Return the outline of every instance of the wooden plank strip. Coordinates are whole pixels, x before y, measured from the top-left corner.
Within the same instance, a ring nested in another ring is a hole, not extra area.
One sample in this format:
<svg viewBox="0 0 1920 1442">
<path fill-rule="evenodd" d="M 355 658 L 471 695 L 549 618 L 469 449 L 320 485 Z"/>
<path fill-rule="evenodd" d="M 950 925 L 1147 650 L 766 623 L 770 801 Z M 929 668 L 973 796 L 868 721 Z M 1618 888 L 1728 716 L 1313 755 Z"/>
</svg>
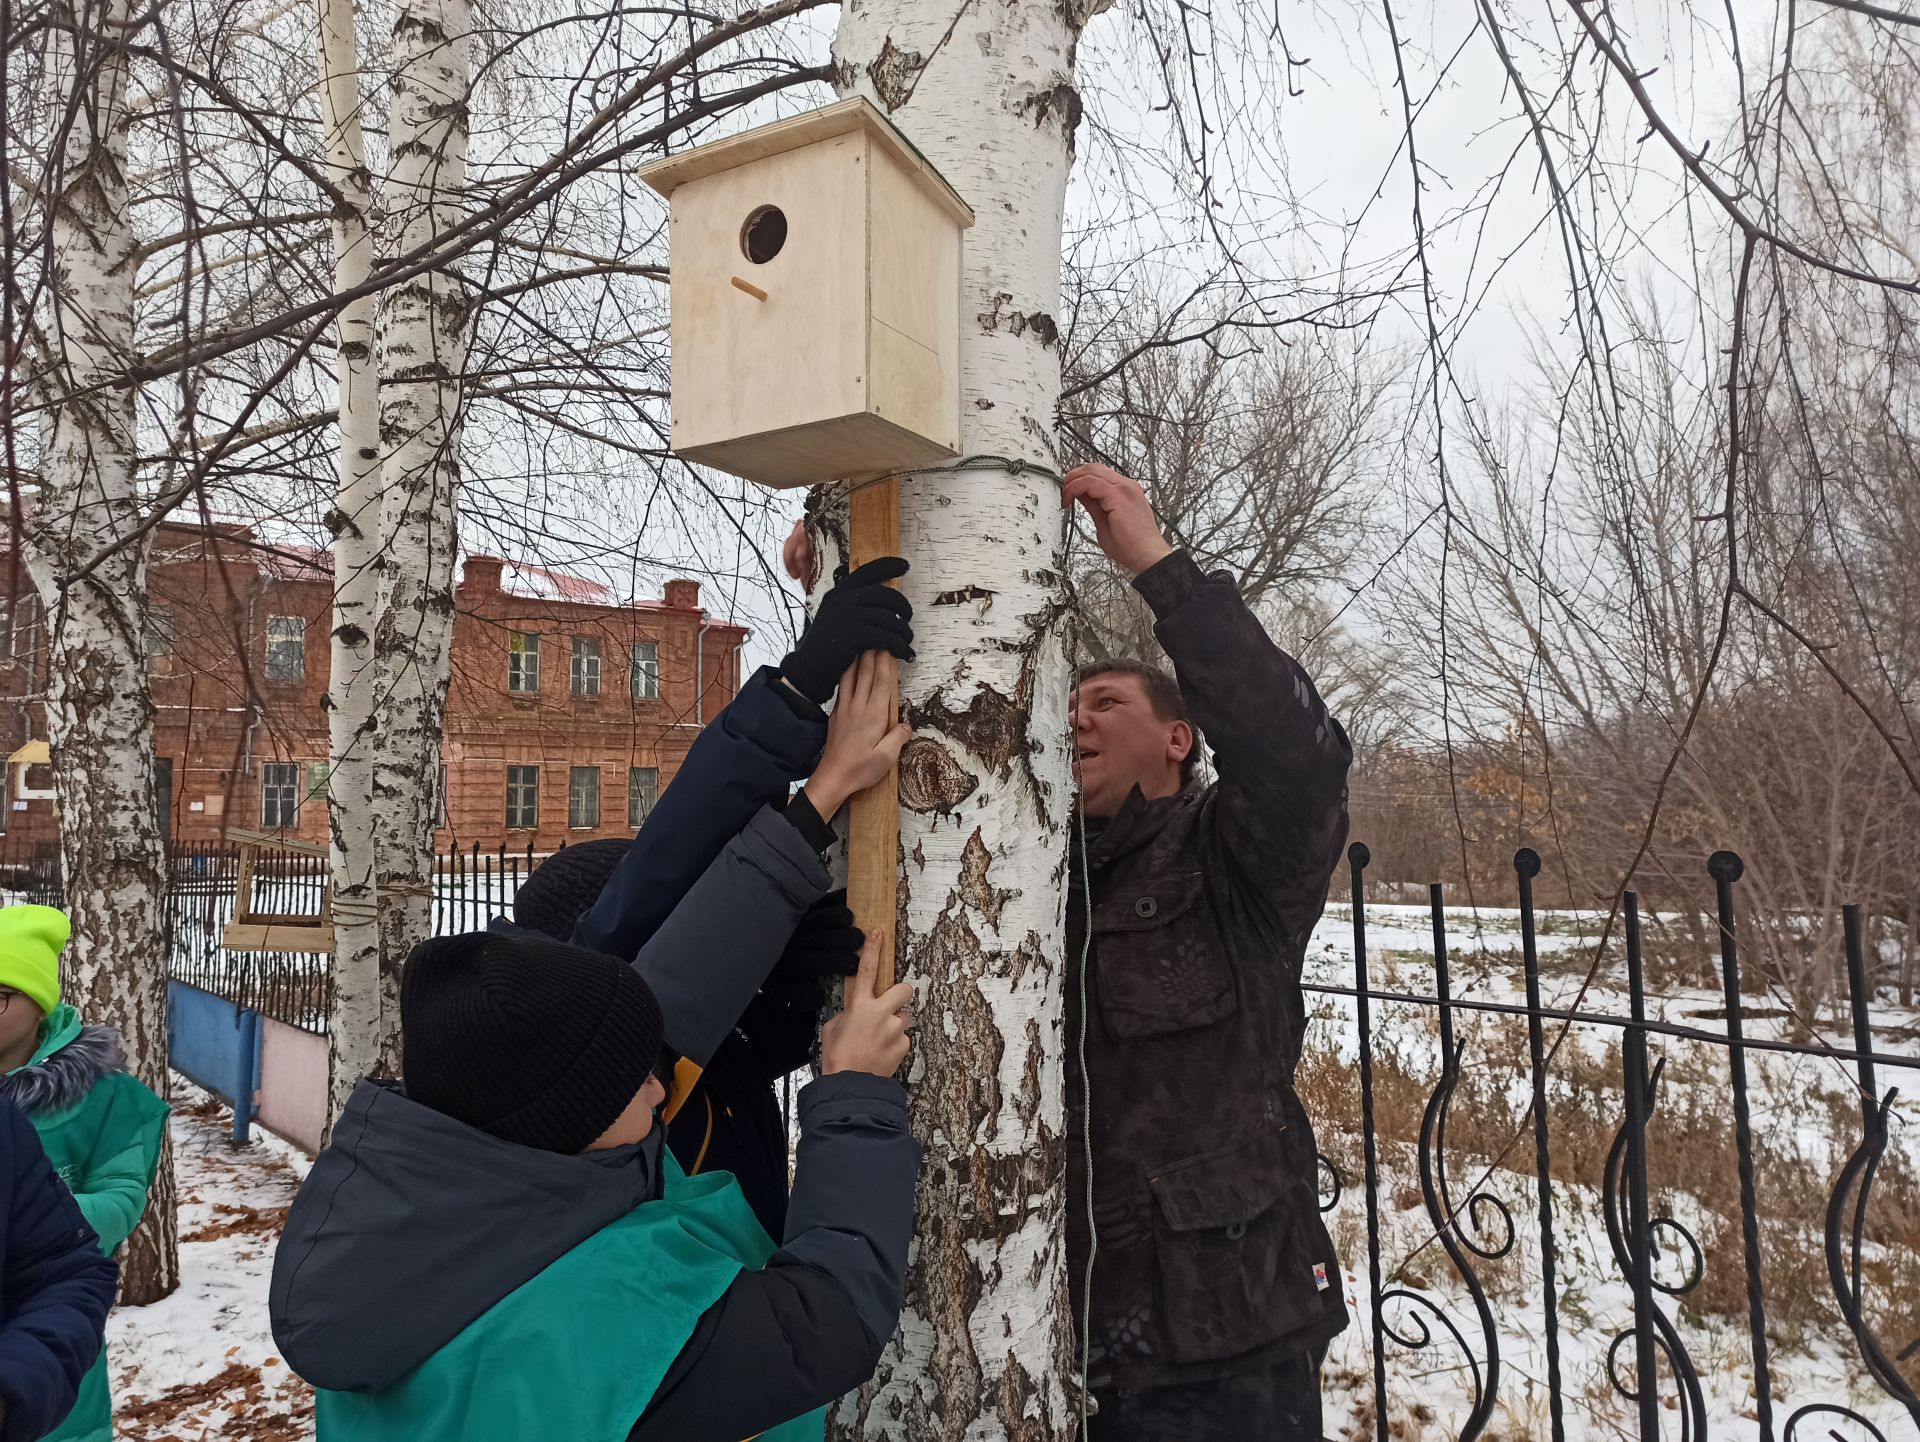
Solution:
<svg viewBox="0 0 1920 1442">
<path fill-rule="evenodd" d="M 848 901 L 857 925 L 870 935 L 881 936 L 876 992 L 890 988 L 895 982 L 895 935 L 898 894 L 899 841 L 898 778 L 896 770 L 871 789 L 854 797 L 850 805 L 848 857 Z M 899 554 L 899 478 L 892 477 L 858 484 L 850 497 L 849 566 L 856 567 L 878 557 Z M 892 695 L 898 696 L 898 663 L 892 656 L 883 658 L 882 681 Z"/>
</svg>

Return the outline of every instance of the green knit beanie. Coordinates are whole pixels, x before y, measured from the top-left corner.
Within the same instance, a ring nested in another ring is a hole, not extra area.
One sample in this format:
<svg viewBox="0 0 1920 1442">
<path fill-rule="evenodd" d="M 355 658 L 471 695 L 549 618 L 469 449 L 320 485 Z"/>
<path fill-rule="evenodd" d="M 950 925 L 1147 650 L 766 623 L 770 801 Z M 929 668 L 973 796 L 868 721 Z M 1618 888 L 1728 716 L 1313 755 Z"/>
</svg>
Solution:
<svg viewBox="0 0 1920 1442">
<path fill-rule="evenodd" d="M 0 985 L 16 990 L 35 1002 L 43 1012 L 51 1013 L 60 1001 L 59 957 L 71 934 L 71 923 L 65 914 L 54 908 L 36 905 L 16 905 L 0 908 Z"/>
</svg>

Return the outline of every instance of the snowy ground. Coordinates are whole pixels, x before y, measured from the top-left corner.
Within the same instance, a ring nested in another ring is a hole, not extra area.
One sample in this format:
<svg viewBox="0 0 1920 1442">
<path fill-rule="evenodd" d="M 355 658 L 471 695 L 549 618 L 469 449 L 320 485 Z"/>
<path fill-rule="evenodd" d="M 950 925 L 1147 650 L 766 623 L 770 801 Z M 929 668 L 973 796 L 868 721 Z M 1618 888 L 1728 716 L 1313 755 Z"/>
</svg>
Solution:
<svg viewBox="0 0 1920 1442">
<path fill-rule="evenodd" d="M 116 1309 L 109 1324 L 109 1347 L 116 1402 L 116 1436 L 131 1442 L 195 1442 L 216 1438 L 260 1442 L 291 1442 L 312 1437 L 312 1392 L 277 1358 L 269 1331 L 266 1302 L 273 1245 L 307 1163 L 298 1152 L 269 1137 L 237 1150 L 229 1140 L 231 1120 L 227 1109 L 176 1075 L 173 1135 L 180 1201 L 181 1286 L 171 1297 L 150 1307 Z"/>
<path fill-rule="evenodd" d="M 157 1442 L 226 1438 L 280 1442 L 312 1436 L 312 1396 L 275 1355 L 266 1319 L 267 1280 L 276 1233 L 306 1162 L 271 1137 L 238 1151 L 226 1141 L 226 1110 L 176 1078 L 175 1148 L 180 1177 L 183 1287 L 164 1304 L 117 1312 L 110 1328 L 121 1438 Z M 1393 1305 L 1386 1318 L 1404 1337 L 1418 1335 L 1424 1318 L 1436 1340 L 1425 1350 L 1387 1344 L 1392 1437 L 1453 1438 L 1471 1405 L 1473 1359 L 1487 1361 L 1471 1300 L 1433 1238 L 1418 1188 L 1413 1149 L 1388 1137 L 1382 1146 L 1382 1253 L 1388 1272 L 1438 1307 L 1467 1338 L 1467 1353 L 1418 1302 Z M 1811 1290 L 1824 1287 L 1818 1227 L 1825 1181 L 1858 1140 L 1857 1115 L 1849 1121 L 1848 1070 L 1826 1060 L 1749 1054 L 1755 1129 L 1769 1147 L 1761 1180 L 1761 1211 L 1813 1265 Z M 1588 1442 L 1634 1435 L 1630 1406 L 1608 1383 L 1607 1350 L 1631 1318 L 1631 1297 L 1609 1250 L 1597 1190 L 1575 1180 L 1554 1187 L 1567 1436 Z M 1489 1188 L 1510 1207 L 1517 1235 L 1510 1258 L 1474 1264 L 1489 1291 L 1502 1375 L 1486 1437 L 1514 1442 L 1550 1436 L 1530 1136 L 1514 1163 L 1528 1172 L 1496 1171 Z M 1653 1198 L 1702 1237 L 1717 1305 L 1665 1305 L 1703 1379 L 1711 1442 L 1758 1439 L 1737 1241 L 1682 1184 Z M 1920 1442 L 1920 1426 L 1871 1386 L 1838 1325 L 1778 1325 L 1773 1336 L 1776 1437 L 1793 1411 L 1810 1403 L 1843 1403 L 1873 1420 L 1888 1442 Z M 1363 1442 L 1374 1436 L 1364 1203 L 1356 1169 L 1329 1221 L 1340 1246 L 1353 1325 L 1333 1346 L 1325 1375 L 1328 1437 Z M 1454 995 L 1504 1002 L 1524 1001 L 1515 913 L 1485 910 L 1450 926 Z M 1656 1036 L 1651 1051 L 1669 1062 L 1659 1105 L 1662 1126 L 1689 1116 L 1711 1136 L 1730 1129 L 1724 1049 Z M 1370 980 L 1377 989 L 1432 992 L 1431 928 L 1424 908 L 1369 905 Z M 1410 1078 L 1415 1119 L 1438 1062 L 1432 1008 L 1376 1004 L 1375 1049 Z M 1581 1026 L 1569 1031 L 1563 1058 L 1586 1066 L 1593 1134 L 1605 1139 L 1618 1124 L 1617 1029 Z M 1578 953 L 1598 932 L 1599 917 L 1549 912 L 1540 936 L 1547 1006 L 1570 1006 L 1586 969 Z M 1525 1109 L 1524 1075 L 1489 1062 L 1499 1045 L 1511 1051 L 1519 1024 L 1462 1015 L 1458 1019 L 1481 1095 Z M 1352 998 L 1313 993 L 1309 1053 L 1337 1083 L 1358 1053 Z M 1307 981 L 1336 988 L 1353 985 L 1350 914 L 1335 905 L 1315 933 Z M 1652 1017 L 1721 1032 L 1717 991 L 1672 986 L 1649 1004 Z M 1888 1069 L 1878 1083 L 1904 1093 L 1894 1143 L 1909 1170 L 1920 1166 L 1919 1072 Z M 1920 1017 L 1885 1005 L 1876 1011 L 1876 1046 L 1891 1054 L 1920 1056 Z M 1625 1015 L 1624 977 L 1599 975 L 1580 1009 Z M 1447 1169 L 1458 1192 L 1481 1176 L 1487 1156 L 1450 1146 Z M 1324 1150 L 1352 1156 L 1352 1124 L 1331 1115 L 1321 1125 Z M 1797 1435 L 1855 1442 L 1870 1435 L 1809 1418 Z M 1749 1021 L 1749 1036 L 1785 1037 L 1785 1019 L 1762 1014 Z M 1792 1278 L 1769 1271 L 1769 1297 L 1806 1283 L 1805 1267 Z M 1850 1035 L 1842 1017 L 1819 1018 L 1817 1033 L 1836 1042 Z M 1679 1162 L 1725 1170 L 1722 1154 Z M 1667 1250 L 1659 1274 L 1677 1276 L 1676 1252 Z M 1667 1436 L 1679 1437 L 1680 1417 L 1667 1406 Z M 1555 1106 L 1579 1102 L 1572 1079 Z M 1896 1353 L 1913 1338 L 1884 1336 Z M 1561 1145 L 1579 1143 L 1571 1123 Z M 1912 1315 L 1920 1287 L 1902 1305 Z"/>
</svg>

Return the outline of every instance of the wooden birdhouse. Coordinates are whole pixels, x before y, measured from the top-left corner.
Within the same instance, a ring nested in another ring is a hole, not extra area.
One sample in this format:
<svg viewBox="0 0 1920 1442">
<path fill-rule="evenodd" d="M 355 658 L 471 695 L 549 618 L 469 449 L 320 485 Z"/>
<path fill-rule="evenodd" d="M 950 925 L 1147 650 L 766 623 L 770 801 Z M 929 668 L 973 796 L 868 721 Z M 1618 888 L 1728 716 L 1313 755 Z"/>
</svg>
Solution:
<svg viewBox="0 0 1920 1442">
<path fill-rule="evenodd" d="M 962 232 L 974 222 L 971 210 L 900 133 L 866 100 L 854 98 L 650 163 L 639 174 L 671 202 L 672 449 L 684 458 L 779 488 L 934 463 L 955 455 L 959 442 L 958 334 Z"/>
</svg>

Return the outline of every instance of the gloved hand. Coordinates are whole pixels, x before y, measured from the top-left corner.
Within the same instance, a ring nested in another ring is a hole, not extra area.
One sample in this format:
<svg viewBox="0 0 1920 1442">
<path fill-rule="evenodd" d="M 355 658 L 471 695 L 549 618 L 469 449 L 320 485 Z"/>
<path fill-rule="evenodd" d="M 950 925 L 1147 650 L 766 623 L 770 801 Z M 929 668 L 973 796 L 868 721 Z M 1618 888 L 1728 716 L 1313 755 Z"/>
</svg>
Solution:
<svg viewBox="0 0 1920 1442">
<path fill-rule="evenodd" d="M 843 889 L 826 894 L 805 912 L 768 979 L 767 991 L 776 991 L 792 986 L 797 992 L 800 982 L 811 982 L 818 992 L 829 978 L 855 975 L 864 936 L 846 903 L 847 892 Z"/>
<path fill-rule="evenodd" d="M 854 925 L 852 912 L 846 905 L 846 892 L 840 889 L 819 899 L 801 918 L 790 941 L 763 984 L 755 1004 L 770 1013 L 817 1012 L 827 998 L 827 984 L 831 978 L 851 976 L 857 971 L 859 951 L 865 939 L 862 931 Z M 748 1026 L 748 1035 L 759 1039 L 754 1029 Z"/>
<path fill-rule="evenodd" d="M 908 563 L 900 557 L 881 557 L 867 563 L 850 574 L 842 574 L 827 593 L 795 649 L 781 663 L 780 672 L 805 698 L 822 705 L 832 697 L 841 677 L 864 652 L 882 650 L 904 660 L 912 660 L 911 606 L 904 595 L 884 584 L 907 573 Z"/>
</svg>

